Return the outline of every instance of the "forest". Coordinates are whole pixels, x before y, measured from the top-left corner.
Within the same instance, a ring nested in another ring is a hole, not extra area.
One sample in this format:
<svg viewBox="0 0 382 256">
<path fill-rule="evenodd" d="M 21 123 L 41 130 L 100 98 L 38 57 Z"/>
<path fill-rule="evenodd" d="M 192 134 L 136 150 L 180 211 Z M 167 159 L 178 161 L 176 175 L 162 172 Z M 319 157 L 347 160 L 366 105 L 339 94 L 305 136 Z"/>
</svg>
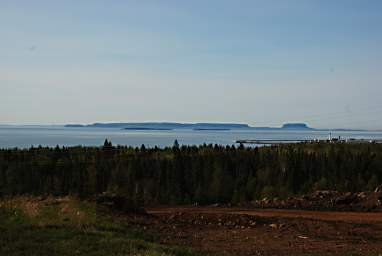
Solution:
<svg viewBox="0 0 382 256">
<path fill-rule="evenodd" d="M 51 195 L 56 196 L 73 195 L 82 198 L 87 198 L 106 192 L 118 193 L 147 205 L 172 204 L 195 204 L 227 203 L 238 204 L 248 202 L 266 197 L 271 198 L 284 198 L 294 195 L 309 193 L 316 190 L 361 191 L 372 191 L 382 180 L 382 145 L 371 143 L 304 143 L 257 147 L 208 145 L 192 146 L 180 146 L 176 140 L 172 147 L 157 148 L 114 146 L 107 139 L 102 147 L 33 147 L 26 149 L 0 149 L 0 197 L 19 195 Z"/>
</svg>

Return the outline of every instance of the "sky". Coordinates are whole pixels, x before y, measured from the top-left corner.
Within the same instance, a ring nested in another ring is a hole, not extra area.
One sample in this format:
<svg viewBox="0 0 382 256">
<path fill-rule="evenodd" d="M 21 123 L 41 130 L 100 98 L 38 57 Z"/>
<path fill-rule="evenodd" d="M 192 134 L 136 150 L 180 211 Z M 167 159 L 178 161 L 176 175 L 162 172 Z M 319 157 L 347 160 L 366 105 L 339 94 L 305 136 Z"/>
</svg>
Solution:
<svg viewBox="0 0 382 256">
<path fill-rule="evenodd" d="M 254 126 L 280 126 L 286 122 L 304 122 L 316 128 L 347 128 L 382 129 L 382 0 L 195 0 L 191 1 L 171 0 L 86 0 L 78 1 L 0 0 L 0 124 L 46 124 L 159 121 L 192 122 L 232 122 L 247 123 Z"/>
</svg>

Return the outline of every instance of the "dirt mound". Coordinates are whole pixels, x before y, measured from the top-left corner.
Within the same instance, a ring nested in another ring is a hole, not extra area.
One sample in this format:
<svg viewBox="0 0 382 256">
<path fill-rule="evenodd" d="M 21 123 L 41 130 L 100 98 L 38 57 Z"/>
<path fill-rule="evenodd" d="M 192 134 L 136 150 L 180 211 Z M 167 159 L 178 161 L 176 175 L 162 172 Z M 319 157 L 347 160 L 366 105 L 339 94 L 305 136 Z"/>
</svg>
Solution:
<svg viewBox="0 0 382 256">
<path fill-rule="evenodd" d="M 343 211 L 382 211 L 382 191 L 374 192 L 361 192 L 357 193 L 333 191 L 317 191 L 312 194 L 294 197 L 290 197 L 286 200 L 276 199 L 266 199 L 254 201 L 252 205 L 257 208 L 265 208 L 288 209 L 320 210 Z"/>
<path fill-rule="evenodd" d="M 215 226 L 219 226 L 226 227 L 232 229 L 254 228 L 257 224 L 261 224 L 270 223 L 270 220 L 261 217 L 255 216 L 246 215 L 244 214 L 239 216 L 239 217 L 227 214 L 201 213 L 197 214 L 185 212 L 179 212 L 168 215 L 168 218 L 163 219 L 163 222 L 167 224 L 186 225 L 204 226 L 208 226 L 212 227 Z"/>
<path fill-rule="evenodd" d="M 95 201 L 97 205 L 97 209 L 100 210 L 106 210 L 116 211 L 124 213 L 144 214 L 148 214 L 147 213 L 143 207 L 141 207 L 139 203 L 124 196 L 119 195 L 111 193 L 104 193 L 100 195 L 98 195 L 95 199 Z"/>
</svg>

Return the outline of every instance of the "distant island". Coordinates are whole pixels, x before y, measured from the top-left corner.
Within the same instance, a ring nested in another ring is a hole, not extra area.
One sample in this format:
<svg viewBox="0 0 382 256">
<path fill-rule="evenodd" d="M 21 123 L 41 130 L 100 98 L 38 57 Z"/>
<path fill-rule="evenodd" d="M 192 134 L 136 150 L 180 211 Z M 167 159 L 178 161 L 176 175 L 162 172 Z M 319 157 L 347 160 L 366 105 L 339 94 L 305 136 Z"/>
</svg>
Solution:
<svg viewBox="0 0 382 256">
<path fill-rule="evenodd" d="M 232 129 L 224 128 L 195 128 L 192 130 L 201 131 L 228 131 Z"/>
<path fill-rule="evenodd" d="M 84 127 L 93 128 L 116 128 L 130 130 L 169 130 L 178 129 L 209 130 L 213 130 L 248 129 L 252 128 L 248 124 L 230 123 L 186 123 L 164 122 L 144 122 L 140 123 L 97 123 L 85 125 L 77 124 L 71 124 L 65 125 L 65 127 L 74 128 Z"/>
<path fill-rule="evenodd" d="M 309 127 L 306 123 L 286 123 L 279 127 L 254 127 L 247 124 L 239 123 L 187 123 L 165 122 L 122 122 L 118 123 L 107 123 L 81 124 L 68 124 L 64 127 L 71 128 L 115 128 L 125 130 L 171 130 L 186 129 L 200 131 L 206 130 L 213 131 L 225 131 L 238 129 L 265 130 L 287 130 L 308 131 L 312 131 L 316 130 L 323 131 L 362 131 L 364 130 L 346 129 L 318 129 Z"/>
<path fill-rule="evenodd" d="M 123 128 L 123 130 L 152 130 L 156 131 L 161 130 L 172 130 L 174 129 L 164 128 L 157 128 L 141 127 L 126 127 L 128 128 Z"/>
<path fill-rule="evenodd" d="M 286 129 L 299 130 L 303 129 L 304 130 L 312 130 L 312 128 L 308 127 L 307 124 L 303 123 L 288 123 L 284 124 L 281 128 L 282 129 Z"/>
<path fill-rule="evenodd" d="M 307 124 L 301 123 L 286 123 L 281 126 L 283 127 L 252 127 L 252 129 L 261 130 L 317 130 L 313 128 L 310 128 Z"/>
</svg>

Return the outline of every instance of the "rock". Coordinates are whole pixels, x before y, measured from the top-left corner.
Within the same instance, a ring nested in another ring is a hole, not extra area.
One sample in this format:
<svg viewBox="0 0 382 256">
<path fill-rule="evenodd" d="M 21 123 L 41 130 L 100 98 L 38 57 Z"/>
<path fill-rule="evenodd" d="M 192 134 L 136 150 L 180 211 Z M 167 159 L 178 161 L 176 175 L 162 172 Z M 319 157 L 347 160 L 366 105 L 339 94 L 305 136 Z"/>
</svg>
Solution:
<svg viewBox="0 0 382 256">
<path fill-rule="evenodd" d="M 367 193 L 365 192 L 361 192 L 357 194 L 357 197 L 361 199 L 363 199 L 367 198 Z"/>
<path fill-rule="evenodd" d="M 382 192 L 382 185 L 380 185 L 376 187 L 374 191 L 376 193 Z"/>
<path fill-rule="evenodd" d="M 254 226 L 256 226 L 256 222 L 254 221 L 250 221 L 249 225 L 253 227 Z"/>
<path fill-rule="evenodd" d="M 349 192 L 344 195 L 337 198 L 336 197 L 335 203 L 338 204 L 350 204 L 354 202 L 357 198 L 357 195 L 353 194 Z"/>
<path fill-rule="evenodd" d="M 271 228 L 277 229 L 278 227 L 278 225 L 274 223 L 273 223 L 269 225 Z"/>
</svg>

